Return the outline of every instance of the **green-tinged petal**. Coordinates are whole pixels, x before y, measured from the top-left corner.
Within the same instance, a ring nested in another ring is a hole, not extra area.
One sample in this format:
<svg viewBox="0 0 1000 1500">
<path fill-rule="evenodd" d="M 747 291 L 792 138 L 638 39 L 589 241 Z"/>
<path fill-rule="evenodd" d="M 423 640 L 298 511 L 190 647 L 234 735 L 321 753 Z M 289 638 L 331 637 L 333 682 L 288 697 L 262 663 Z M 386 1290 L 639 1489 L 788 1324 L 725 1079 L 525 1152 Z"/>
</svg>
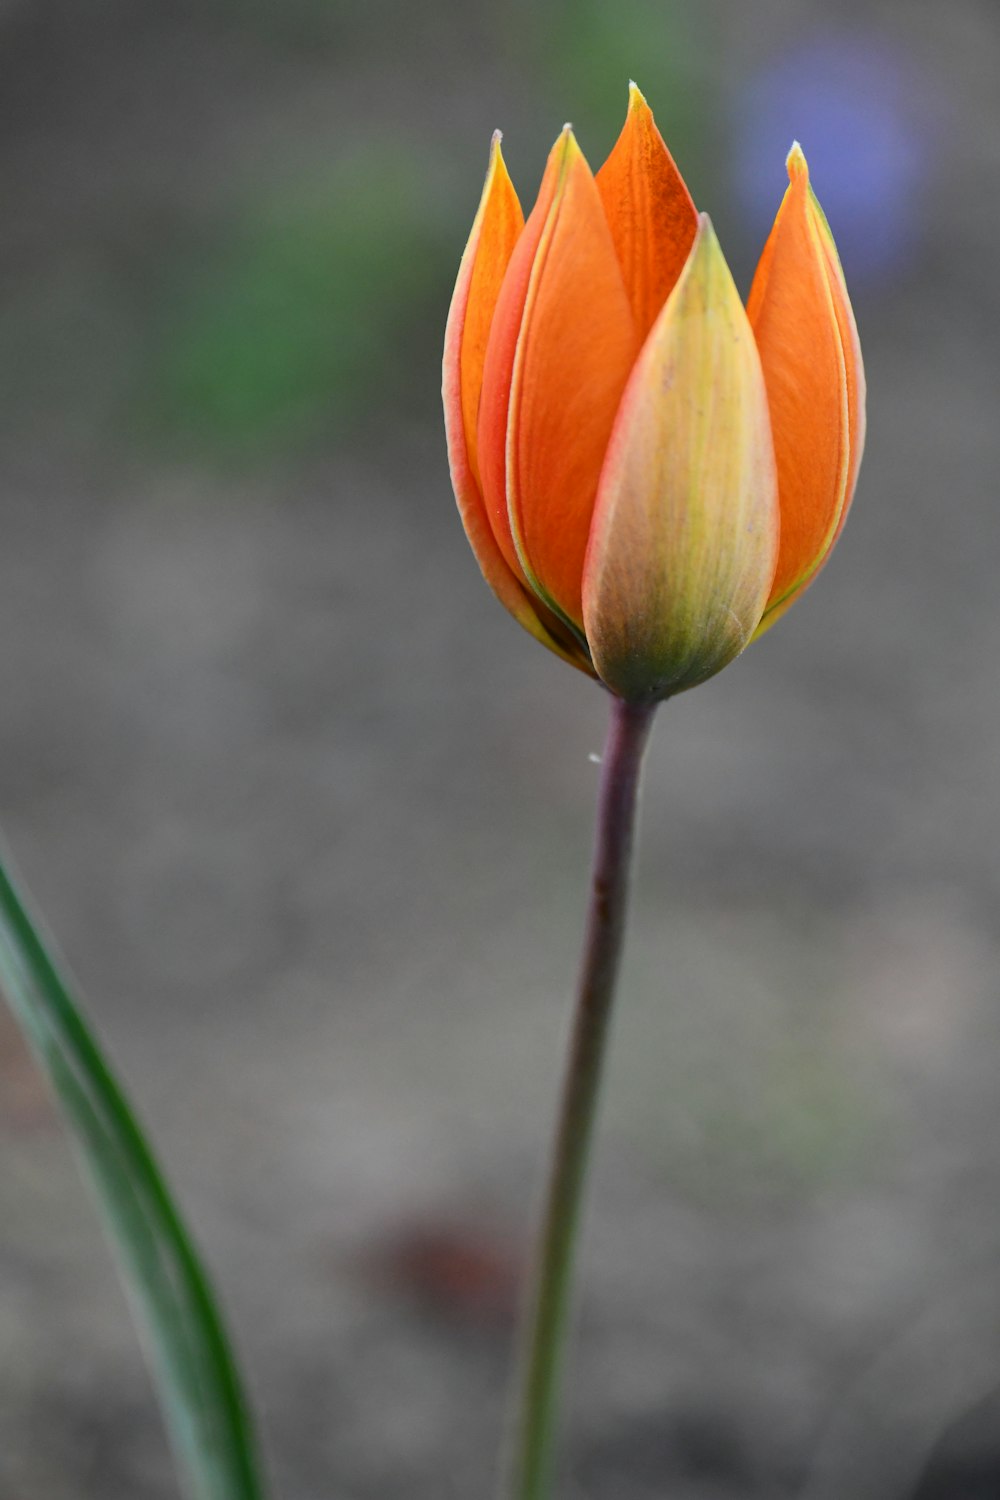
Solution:
<svg viewBox="0 0 1000 1500">
<path fill-rule="evenodd" d="M 703 215 L 688 262 L 645 344 L 624 393 L 601 476 L 585 568 L 583 601 L 586 636 L 600 678 L 618 695 L 633 700 L 664 698 L 708 679 L 741 652 L 757 627 L 769 593 L 778 546 L 777 478 L 765 388 L 752 330 L 709 220 Z"/>
</svg>

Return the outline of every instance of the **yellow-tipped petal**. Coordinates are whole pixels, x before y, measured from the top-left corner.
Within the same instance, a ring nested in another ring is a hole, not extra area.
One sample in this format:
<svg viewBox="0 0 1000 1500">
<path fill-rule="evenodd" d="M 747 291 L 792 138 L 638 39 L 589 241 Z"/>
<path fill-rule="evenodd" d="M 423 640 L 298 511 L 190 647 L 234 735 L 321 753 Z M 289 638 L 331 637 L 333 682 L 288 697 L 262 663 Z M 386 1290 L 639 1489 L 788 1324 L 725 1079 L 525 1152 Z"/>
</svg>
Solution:
<svg viewBox="0 0 1000 1500">
<path fill-rule="evenodd" d="M 567 631 L 537 602 L 505 560 L 489 522 L 480 485 L 477 445 L 477 422 L 487 341 L 502 281 L 523 226 L 523 214 L 500 151 L 500 132 L 495 133 L 491 147 L 489 165 L 480 205 L 460 267 L 447 324 L 443 365 L 443 400 L 450 469 L 455 496 L 466 534 L 485 578 L 500 601 L 525 629 L 558 655 L 589 672 L 589 665 Z"/>
<path fill-rule="evenodd" d="M 779 478 L 781 544 L 776 574 L 761 629 L 769 627 L 811 582 L 827 559 L 844 524 L 854 490 L 864 442 L 865 416 L 865 380 L 857 331 L 832 233 L 810 185 L 806 159 L 796 142 L 788 156 L 789 185 L 759 263 L 748 302 L 748 314 L 756 336 L 768 391 Z"/>
<path fill-rule="evenodd" d="M 586 635 L 598 674 L 614 693 L 631 700 L 659 699 L 693 686 L 716 673 L 744 649 L 757 626 L 769 594 L 778 546 L 777 482 L 765 387 L 753 332 L 709 221 L 702 215 L 697 237 L 683 272 L 643 348 L 622 399 L 600 481 L 585 568 L 583 601 Z"/>
</svg>

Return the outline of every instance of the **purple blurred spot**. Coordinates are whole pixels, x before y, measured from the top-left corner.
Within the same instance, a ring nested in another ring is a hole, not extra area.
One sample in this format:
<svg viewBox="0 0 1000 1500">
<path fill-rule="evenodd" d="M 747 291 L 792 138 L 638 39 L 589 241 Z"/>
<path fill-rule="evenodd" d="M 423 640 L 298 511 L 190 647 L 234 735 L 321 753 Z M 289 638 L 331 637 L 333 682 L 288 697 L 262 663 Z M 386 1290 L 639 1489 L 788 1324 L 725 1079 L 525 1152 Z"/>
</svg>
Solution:
<svg viewBox="0 0 1000 1500">
<path fill-rule="evenodd" d="M 928 121 L 918 115 L 919 84 L 906 60 L 882 40 L 827 36 L 784 53 L 748 82 L 736 111 L 734 153 L 737 197 L 762 245 L 785 187 L 784 159 L 794 138 L 800 141 L 810 166 L 811 181 L 829 219 L 850 283 L 882 279 L 911 258 L 920 238 L 919 197 L 929 159 Z"/>
</svg>

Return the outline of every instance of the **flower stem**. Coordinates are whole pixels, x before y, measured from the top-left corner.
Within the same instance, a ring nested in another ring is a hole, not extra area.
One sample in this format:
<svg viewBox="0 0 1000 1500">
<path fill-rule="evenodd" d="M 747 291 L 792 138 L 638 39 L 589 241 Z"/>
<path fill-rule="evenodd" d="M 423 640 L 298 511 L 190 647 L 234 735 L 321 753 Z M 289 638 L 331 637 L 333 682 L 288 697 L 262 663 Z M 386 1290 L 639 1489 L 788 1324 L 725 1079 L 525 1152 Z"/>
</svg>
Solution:
<svg viewBox="0 0 1000 1500">
<path fill-rule="evenodd" d="M 507 1491 L 509 1500 L 542 1500 L 549 1494 L 558 1390 L 567 1327 L 576 1240 L 603 1065 L 609 1021 L 623 943 L 637 799 L 643 757 L 656 704 L 631 704 L 615 697 L 603 761 L 589 911 L 569 1055 L 558 1118 L 551 1169 L 525 1326 L 525 1340 L 517 1392 L 513 1460 Z"/>
</svg>

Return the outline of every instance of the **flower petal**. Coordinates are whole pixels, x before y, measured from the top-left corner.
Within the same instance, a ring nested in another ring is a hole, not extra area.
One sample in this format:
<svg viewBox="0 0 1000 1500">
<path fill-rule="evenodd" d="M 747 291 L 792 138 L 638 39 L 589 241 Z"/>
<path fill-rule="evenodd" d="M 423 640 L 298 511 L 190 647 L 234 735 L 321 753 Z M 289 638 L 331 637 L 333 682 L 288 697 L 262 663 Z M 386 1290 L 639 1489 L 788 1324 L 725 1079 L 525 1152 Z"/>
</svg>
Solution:
<svg viewBox="0 0 1000 1500">
<path fill-rule="evenodd" d="M 698 218 L 692 198 L 656 126 L 652 113 L 641 91 L 631 83 L 627 120 L 611 153 L 595 178 L 608 220 L 640 339 L 645 339 L 683 269 L 697 232 Z"/>
<path fill-rule="evenodd" d="M 568 126 L 551 152 L 537 202 L 513 256 L 500 296 L 487 350 L 479 428 L 479 447 L 484 496 L 498 542 L 512 568 L 519 563 L 529 584 L 544 602 L 576 629 L 582 625 L 581 576 L 595 494 L 608 436 L 637 348 L 634 325 L 608 226 L 592 174 Z"/>
<path fill-rule="evenodd" d="M 600 482 L 584 576 L 584 615 L 587 638 L 599 676 L 616 694 L 629 699 L 660 699 L 704 681 L 738 655 L 754 633 L 769 594 L 778 546 L 777 482 L 765 387 L 752 330 L 707 216 L 703 216 L 688 262 L 643 348 L 622 399 Z"/>
<path fill-rule="evenodd" d="M 843 526 L 853 494 L 864 441 L 865 380 L 857 331 L 836 249 L 823 212 L 810 187 L 805 157 L 796 143 L 787 159 L 790 182 L 757 269 L 746 308 L 757 339 L 768 393 L 779 478 L 781 545 L 775 579 L 761 629 L 767 628 L 784 612 L 823 566 Z"/>
<path fill-rule="evenodd" d="M 488 334 L 502 280 L 523 225 L 523 215 L 503 160 L 498 131 L 493 139 L 483 196 L 461 264 L 448 318 L 443 365 L 443 393 L 447 441 L 452 482 L 465 531 L 485 579 L 510 613 L 533 635 L 558 654 L 589 670 L 567 631 L 536 604 L 518 574 L 513 573 L 496 542 L 486 511 L 479 483 L 476 443 L 477 417 Z"/>
</svg>

